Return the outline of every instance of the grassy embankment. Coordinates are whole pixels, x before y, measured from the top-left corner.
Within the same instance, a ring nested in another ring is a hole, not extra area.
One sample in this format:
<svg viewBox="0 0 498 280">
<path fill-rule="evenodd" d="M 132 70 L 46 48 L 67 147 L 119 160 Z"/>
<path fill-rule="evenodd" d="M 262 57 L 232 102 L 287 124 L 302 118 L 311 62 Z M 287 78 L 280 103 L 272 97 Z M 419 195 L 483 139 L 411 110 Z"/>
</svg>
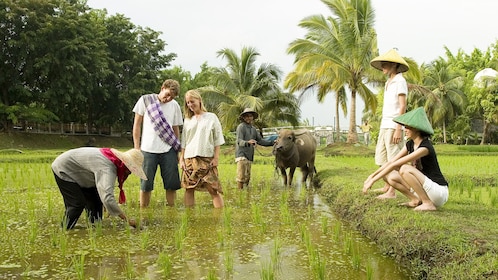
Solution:
<svg viewBox="0 0 498 280">
<path fill-rule="evenodd" d="M 336 214 L 378 244 L 383 253 L 392 256 L 412 272 L 412 279 L 498 279 L 498 261 L 496 257 L 498 250 L 498 174 L 498 146 L 469 146 L 437 145 L 436 148 L 442 170 L 450 183 L 450 201 L 436 212 L 419 213 L 397 205 L 405 200 L 400 193 L 396 199 L 383 201 L 376 199 L 374 192 L 364 196 L 361 192 L 364 179 L 376 168 L 373 163 L 373 147 L 338 145 L 332 145 L 328 147 L 320 147 L 316 163 L 322 187 L 319 191 Z M 31 134 L 0 134 L 0 153 L 6 153 L 19 150 L 67 149 L 85 145 L 89 136 L 51 136 Z M 96 146 L 116 147 L 123 150 L 130 148 L 132 144 L 129 138 L 97 137 Z M 272 157 L 269 148 L 258 148 L 256 161 L 272 165 Z M 233 161 L 233 148 L 225 146 L 222 161 Z M 377 183 L 375 187 L 381 187 L 383 183 Z"/>
</svg>

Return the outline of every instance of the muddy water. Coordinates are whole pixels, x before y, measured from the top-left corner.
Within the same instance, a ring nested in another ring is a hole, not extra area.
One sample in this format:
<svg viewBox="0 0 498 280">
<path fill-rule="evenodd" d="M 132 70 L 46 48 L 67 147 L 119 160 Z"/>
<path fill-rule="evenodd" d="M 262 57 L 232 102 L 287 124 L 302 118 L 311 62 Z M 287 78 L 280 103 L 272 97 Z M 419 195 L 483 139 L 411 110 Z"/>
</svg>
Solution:
<svg viewBox="0 0 498 280">
<path fill-rule="evenodd" d="M 212 209 L 208 198 L 200 201 L 195 209 L 164 209 L 165 215 L 172 219 L 169 229 L 163 232 L 154 228 L 161 224 L 160 220 L 143 218 L 149 223 L 143 229 L 153 239 L 161 238 L 170 242 L 161 247 L 132 253 L 128 259 L 107 257 L 95 260 L 99 265 L 96 271 L 88 270 L 85 274 L 98 276 L 113 271 L 118 275 L 131 274 L 132 278 L 161 279 L 407 279 L 406 273 L 401 270 L 393 260 L 379 254 L 376 249 L 375 245 L 336 219 L 327 206 L 321 200 L 319 194 L 298 188 L 284 189 L 276 183 L 269 186 L 261 185 L 242 191 L 234 190 L 228 193 L 225 198 L 226 206 L 223 211 Z M 132 263 L 134 268 L 130 273 L 126 263 Z M 164 264 L 165 254 L 170 266 Z M 183 238 L 178 237 L 182 231 L 186 232 Z M 201 194 L 198 198 L 207 197 Z"/>
<path fill-rule="evenodd" d="M 394 261 L 380 254 L 372 243 L 334 217 L 317 192 L 299 187 L 285 188 L 273 177 L 260 176 L 256 172 L 251 186 L 241 191 L 234 188 L 232 180 L 225 182 L 225 209 L 213 209 L 208 194 L 196 193 L 196 208 L 186 209 L 179 205 L 173 208 L 164 206 L 160 197 L 146 211 L 140 211 L 136 204 L 127 205 L 126 211 L 132 216 L 141 218 L 142 230 L 129 229 L 115 219 L 105 219 L 101 226 L 91 227 L 79 223 L 78 229 L 67 232 L 59 231 L 54 215 L 45 223 L 52 226 L 45 228 L 37 228 L 29 223 L 6 221 L 1 228 L 8 230 L 18 228 L 20 232 L 34 232 L 39 235 L 31 241 L 26 237 L 11 235 L 8 239 L 11 252 L 0 262 L 0 278 L 11 279 L 29 278 L 62 279 L 377 279 L 407 279 L 407 273 L 401 270 Z M 53 204 L 61 203 L 57 194 L 52 194 Z M 62 210 L 61 204 L 53 207 Z M 179 199 L 184 194 L 180 190 Z"/>
</svg>

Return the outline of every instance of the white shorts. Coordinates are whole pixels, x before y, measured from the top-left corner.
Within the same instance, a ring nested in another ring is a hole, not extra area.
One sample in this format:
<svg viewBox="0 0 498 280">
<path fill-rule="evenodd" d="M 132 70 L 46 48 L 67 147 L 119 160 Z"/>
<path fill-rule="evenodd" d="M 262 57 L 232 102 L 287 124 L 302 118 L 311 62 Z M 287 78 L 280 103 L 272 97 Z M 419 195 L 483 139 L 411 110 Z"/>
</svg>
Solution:
<svg viewBox="0 0 498 280">
<path fill-rule="evenodd" d="M 445 185 L 440 185 L 436 183 L 426 176 L 425 179 L 423 186 L 424 189 L 430 199 L 434 204 L 437 208 L 443 205 L 447 202 L 449 194 L 448 187 Z"/>
</svg>

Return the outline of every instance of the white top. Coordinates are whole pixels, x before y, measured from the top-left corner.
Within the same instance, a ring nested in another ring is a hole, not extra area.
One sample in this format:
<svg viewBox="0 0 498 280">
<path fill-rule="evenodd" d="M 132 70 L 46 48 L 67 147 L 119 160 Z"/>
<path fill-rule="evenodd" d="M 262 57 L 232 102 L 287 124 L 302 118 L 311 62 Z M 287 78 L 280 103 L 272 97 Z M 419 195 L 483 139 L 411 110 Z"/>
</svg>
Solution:
<svg viewBox="0 0 498 280">
<path fill-rule="evenodd" d="M 214 113 L 204 112 L 198 119 L 195 115 L 190 119 L 186 118 L 184 123 L 181 140 L 181 146 L 184 151 L 184 158 L 192 158 L 197 156 L 204 157 L 214 157 L 214 146 L 220 146 L 225 143 L 220 122 L 218 118 Z"/>
<path fill-rule="evenodd" d="M 147 112 L 144 100 L 144 96 L 141 96 L 133 108 L 133 112 L 139 115 L 143 116 L 143 123 L 141 137 L 141 150 L 146 152 L 153 153 L 163 153 L 168 152 L 172 147 L 160 138 L 155 130 L 152 122 Z M 166 103 L 160 103 L 160 106 L 166 119 L 171 127 L 175 126 L 179 126 L 183 125 L 183 120 L 180 105 L 174 99 Z"/>
<path fill-rule="evenodd" d="M 406 81 L 401 73 L 396 74 L 391 81 L 386 82 L 385 87 L 383 103 L 382 119 L 380 126 L 381 129 L 395 129 L 397 125 L 393 120 L 395 117 L 399 116 L 400 105 L 399 100 L 399 95 L 408 95 L 408 89 Z"/>
</svg>

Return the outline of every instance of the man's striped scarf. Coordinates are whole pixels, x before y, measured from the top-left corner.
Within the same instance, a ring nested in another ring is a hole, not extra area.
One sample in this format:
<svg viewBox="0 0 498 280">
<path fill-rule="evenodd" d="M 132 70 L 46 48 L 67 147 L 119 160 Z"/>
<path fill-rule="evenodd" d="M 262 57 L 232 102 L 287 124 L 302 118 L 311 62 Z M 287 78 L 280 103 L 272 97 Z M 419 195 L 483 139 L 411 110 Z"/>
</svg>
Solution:
<svg viewBox="0 0 498 280">
<path fill-rule="evenodd" d="M 179 151 L 181 147 L 180 141 L 179 140 L 174 133 L 173 129 L 167 121 L 160 106 L 160 102 L 158 99 L 156 94 L 149 94 L 144 96 L 144 100 L 148 114 L 153 124 L 155 130 L 158 135 L 161 139 L 172 147 L 175 151 Z"/>
</svg>

